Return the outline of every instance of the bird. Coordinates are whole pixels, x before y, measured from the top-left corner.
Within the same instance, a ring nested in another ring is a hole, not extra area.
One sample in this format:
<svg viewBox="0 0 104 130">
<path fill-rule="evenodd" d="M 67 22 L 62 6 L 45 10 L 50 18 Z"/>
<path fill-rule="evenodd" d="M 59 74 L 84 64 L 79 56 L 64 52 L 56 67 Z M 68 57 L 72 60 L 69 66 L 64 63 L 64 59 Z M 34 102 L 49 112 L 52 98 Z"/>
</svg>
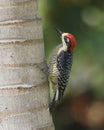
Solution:
<svg viewBox="0 0 104 130">
<path fill-rule="evenodd" d="M 56 30 L 59 35 L 61 39 L 62 43 L 57 46 L 53 51 L 50 57 L 49 62 L 48 69 L 49 67 L 48 74 L 49 72 L 48 77 L 50 92 L 50 101 L 49 108 L 51 114 L 53 112 L 55 108 L 57 103 L 61 103 L 63 99 L 64 92 L 66 88 L 68 85 L 70 73 L 72 67 L 73 57 L 73 53 L 76 46 L 76 40 L 75 36 L 70 33 L 66 33 L 61 31 L 60 29 L 56 28 Z"/>
</svg>

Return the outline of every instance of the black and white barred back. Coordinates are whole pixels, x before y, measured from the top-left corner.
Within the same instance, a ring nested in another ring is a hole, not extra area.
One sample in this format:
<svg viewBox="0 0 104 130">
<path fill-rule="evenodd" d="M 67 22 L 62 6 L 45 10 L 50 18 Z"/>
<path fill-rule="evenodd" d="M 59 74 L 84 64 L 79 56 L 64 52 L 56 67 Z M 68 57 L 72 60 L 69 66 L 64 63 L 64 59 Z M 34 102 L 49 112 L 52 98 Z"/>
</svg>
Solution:
<svg viewBox="0 0 104 130">
<path fill-rule="evenodd" d="M 59 93 L 58 100 L 61 102 L 63 98 L 63 96 L 65 89 L 68 84 L 69 76 L 72 64 L 72 61 L 73 57 L 72 53 L 71 53 L 67 51 L 65 52 L 66 51 L 61 51 L 57 58 L 57 66 L 59 74 L 58 75 L 58 87 Z"/>
<path fill-rule="evenodd" d="M 64 91 L 68 83 L 69 78 L 69 74 L 71 69 L 73 56 L 71 55 L 73 54 L 67 51 L 65 52 L 66 51 L 61 51 L 59 54 L 58 53 L 59 50 L 62 46 L 62 44 L 60 44 L 59 46 L 58 44 L 58 48 L 57 46 L 55 50 L 54 50 L 52 55 L 51 56 L 49 66 L 49 78 L 50 82 L 52 82 L 53 83 L 52 88 L 54 93 L 54 97 L 51 100 L 51 102 L 58 100 L 61 102 L 63 98 Z M 58 54 L 58 56 L 56 55 Z"/>
</svg>

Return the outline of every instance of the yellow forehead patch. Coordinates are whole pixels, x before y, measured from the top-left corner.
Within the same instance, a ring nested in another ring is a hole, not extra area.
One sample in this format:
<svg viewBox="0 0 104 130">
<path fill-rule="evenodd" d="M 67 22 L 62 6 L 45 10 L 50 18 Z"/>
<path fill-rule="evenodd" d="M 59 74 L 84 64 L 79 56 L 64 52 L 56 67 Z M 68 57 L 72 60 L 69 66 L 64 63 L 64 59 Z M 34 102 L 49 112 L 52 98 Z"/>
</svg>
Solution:
<svg viewBox="0 0 104 130">
<path fill-rule="evenodd" d="M 69 33 L 63 33 L 62 36 L 65 36 Z"/>
</svg>

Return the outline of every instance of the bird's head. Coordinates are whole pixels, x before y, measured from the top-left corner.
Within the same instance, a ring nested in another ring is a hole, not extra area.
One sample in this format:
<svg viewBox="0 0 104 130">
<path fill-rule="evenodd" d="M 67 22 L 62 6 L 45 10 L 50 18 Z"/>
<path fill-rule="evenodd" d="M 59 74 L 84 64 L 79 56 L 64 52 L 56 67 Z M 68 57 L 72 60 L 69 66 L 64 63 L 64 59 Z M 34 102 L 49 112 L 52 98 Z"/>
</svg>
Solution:
<svg viewBox="0 0 104 130">
<path fill-rule="evenodd" d="M 60 36 L 62 40 L 64 51 L 68 51 L 73 52 L 74 49 L 76 45 L 76 40 L 74 36 L 72 34 L 68 33 L 63 33 L 58 29 L 56 29 Z"/>
</svg>

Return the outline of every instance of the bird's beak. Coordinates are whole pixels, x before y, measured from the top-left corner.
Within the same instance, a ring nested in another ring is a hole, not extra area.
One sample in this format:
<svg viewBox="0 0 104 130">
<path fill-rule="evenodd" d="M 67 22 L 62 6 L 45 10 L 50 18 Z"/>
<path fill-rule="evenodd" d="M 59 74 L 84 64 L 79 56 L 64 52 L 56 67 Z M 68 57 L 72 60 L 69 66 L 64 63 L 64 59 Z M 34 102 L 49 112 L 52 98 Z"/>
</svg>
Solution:
<svg viewBox="0 0 104 130">
<path fill-rule="evenodd" d="M 57 27 L 56 30 L 60 37 L 62 36 L 62 33 Z"/>
</svg>

